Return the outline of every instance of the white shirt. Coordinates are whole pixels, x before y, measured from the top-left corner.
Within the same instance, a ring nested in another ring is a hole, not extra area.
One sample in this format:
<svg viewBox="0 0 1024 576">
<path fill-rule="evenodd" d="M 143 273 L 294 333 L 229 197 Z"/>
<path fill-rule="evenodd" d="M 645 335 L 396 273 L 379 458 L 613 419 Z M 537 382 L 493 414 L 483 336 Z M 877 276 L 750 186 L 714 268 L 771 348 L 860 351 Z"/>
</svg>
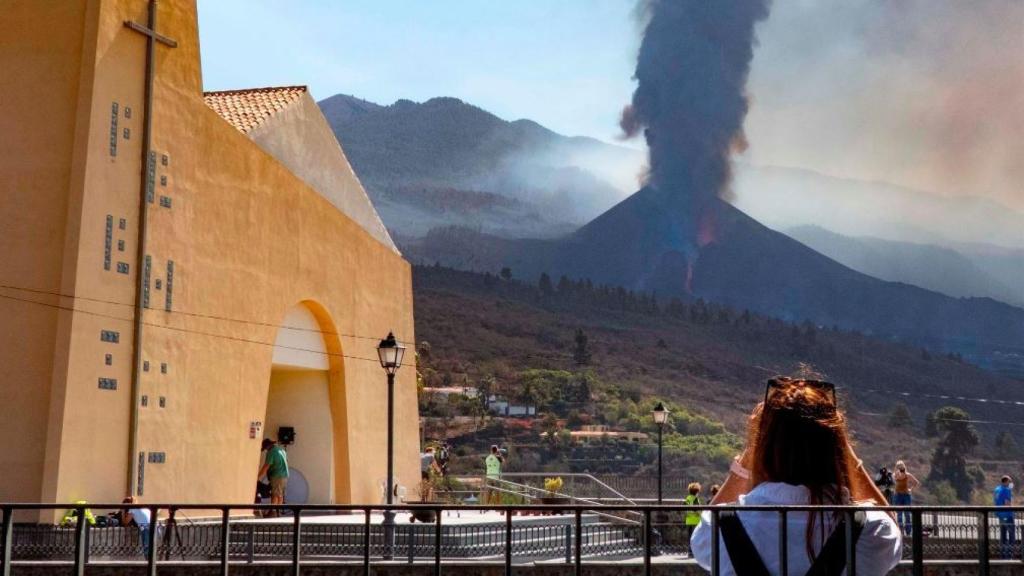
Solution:
<svg viewBox="0 0 1024 576">
<path fill-rule="evenodd" d="M 886 574 L 899 563 L 902 551 L 902 536 L 898 526 L 887 513 L 879 511 L 866 511 L 866 524 L 856 545 L 856 561 L 857 573 L 875 576 Z M 780 559 L 778 553 L 779 517 L 777 512 L 741 512 L 737 515 L 769 572 L 774 575 L 780 574 Z M 805 505 L 810 503 L 810 493 L 806 487 L 777 483 L 761 483 L 749 493 L 739 497 L 739 505 Z M 806 532 L 808 512 L 789 512 L 787 518 L 788 570 L 790 574 L 805 575 L 811 564 L 806 551 Z M 706 511 L 701 514 L 701 522 L 694 532 L 691 541 L 693 555 L 702 568 L 710 571 L 712 550 L 711 513 Z M 723 576 L 735 575 L 724 541 L 720 538 L 719 548 L 720 569 Z M 831 534 L 832 525 L 825 524 L 825 539 Z M 819 552 L 823 542 L 814 541 L 815 555 Z"/>
<path fill-rule="evenodd" d="M 146 527 L 150 524 L 151 516 L 150 510 L 147 508 L 131 508 L 129 510 L 136 524 L 140 527 Z"/>
</svg>

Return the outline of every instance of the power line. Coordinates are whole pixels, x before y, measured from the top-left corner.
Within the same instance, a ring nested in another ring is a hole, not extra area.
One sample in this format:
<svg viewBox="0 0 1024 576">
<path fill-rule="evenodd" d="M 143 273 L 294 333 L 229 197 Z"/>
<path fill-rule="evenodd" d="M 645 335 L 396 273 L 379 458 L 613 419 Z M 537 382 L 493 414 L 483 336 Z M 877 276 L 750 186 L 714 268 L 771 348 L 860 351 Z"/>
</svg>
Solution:
<svg viewBox="0 0 1024 576">
<path fill-rule="evenodd" d="M 878 394 L 896 395 L 911 398 L 929 398 L 941 400 L 952 400 L 1024 407 L 1024 401 L 940 394 L 933 394 L 886 389 L 861 388 L 845 385 L 836 387 L 858 393 L 868 392 Z M 174 310 L 167 313 L 205 319 L 308 332 L 334 336 L 379 341 L 379 338 L 352 334 L 345 334 L 308 328 L 304 328 L 235 318 Z M 157 328 L 267 346 L 277 346 L 276 344 L 246 338 L 242 338 L 143 321 L 143 325 Z M 0 284 L 0 289 L 9 289 L 44 295 L 134 308 L 134 304 L 128 304 L 119 302 Z M 122 318 L 79 308 L 67 307 L 0 294 L 1 298 L 121 321 L 132 322 L 132 318 Z M 280 348 L 312 353 L 376 362 L 377 359 L 367 358 L 281 345 Z M 771 374 L 777 373 L 761 366 L 752 367 Z M 875 415 L 874 413 L 861 413 L 867 415 Z M 409 344 L 408 340 L 401 343 Z"/>
<path fill-rule="evenodd" d="M 379 363 L 378 359 L 369 358 L 309 349 L 291 346 L 279 345 L 273 343 L 206 332 L 143 321 L 143 325 L 151 327 L 218 338 L 250 344 L 254 344 L 310 353 L 325 355 L 329 357 L 336 357 L 367 361 Z M 124 318 L 87 310 L 14 297 L 9 295 L 0 294 L 0 298 L 72 312 L 76 312 L 92 316 L 116 320 L 123 322 L 133 322 L 132 318 Z"/>
<path fill-rule="evenodd" d="M 856 390 L 877 393 L 881 393 L 912 398 L 928 398 L 944 400 L 955 400 L 965 402 L 973 402 L 989 404 L 994 404 L 1024 407 L 1024 401 L 1014 400 L 1007 400 L 995 398 L 969 397 L 956 395 L 942 394 L 933 394 L 913 392 L 890 390 L 863 388 L 853 388 L 848 386 L 844 388 L 851 390 Z"/>
<path fill-rule="evenodd" d="M 1024 422 L 1015 422 L 997 421 L 973 419 L 947 418 L 935 418 L 935 420 L 944 421 L 971 423 L 994 425 L 1017 426 L 1024 426 Z M 890 416 L 887 414 L 858 411 L 857 414 L 866 416 L 885 417 Z"/>
<path fill-rule="evenodd" d="M 944 394 L 934 394 L 887 389 L 865 388 L 847 385 L 840 385 L 836 384 L 836 389 L 859 394 L 865 392 L 876 393 L 874 394 L 896 395 L 908 398 L 927 398 L 951 401 L 955 400 L 959 401 L 1024 407 L 1024 401 L 994 398 L 972 397 Z M 752 366 L 754 368 L 773 375 L 778 374 L 778 371 L 771 370 L 762 366 Z M 866 415 L 876 415 L 872 413 L 860 412 Z"/>
<path fill-rule="evenodd" d="M 379 337 L 367 336 L 326 331 L 319 329 L 306 328 L 289 326 L 280 324 L 205 314 L 176 309 L 165 312 L 199 318 L 248 324 L 258 326 L 274 328 L 286 328 L 290 330 L 310 332 L 333 336 L 380 341 Z M 107 300 L 22 287 L 0 284 L 0 289 L 7 289 L 71 299 L 135 308 L 135 304 Z M 414 344 L 407 341 L 399 340 L 402 344 Z"/>
</svg>

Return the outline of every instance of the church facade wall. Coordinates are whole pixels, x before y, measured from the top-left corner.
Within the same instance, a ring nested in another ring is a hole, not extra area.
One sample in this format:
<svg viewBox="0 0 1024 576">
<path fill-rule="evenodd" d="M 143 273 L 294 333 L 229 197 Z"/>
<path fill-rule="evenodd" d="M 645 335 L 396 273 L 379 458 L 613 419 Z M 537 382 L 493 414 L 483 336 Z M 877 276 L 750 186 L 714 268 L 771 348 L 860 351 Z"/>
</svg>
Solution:
<svg viewBox="0 0 1024 576">
<path fill-rule="evenodd" d="M 5 383 L 0 388 L 0 432 L 10 447 L 0 455 L 0 468 L 17 471 L 21 480 L 5 487 L 9 499 L 36 500 L 42 496 L 45 463 L 48 455 L 48 423 L 51 413 L 50 397 L 63 395 L 63 381 L 58 377 L 71 324 L 71 301 L 59 295 L 73 293 L 77 242 L 76 220 L 81 209 L 82 175 L 81 158 L 75 147 L 89 127 L 78 110 L 83 99 L 78 89 L 81 80 L 88 80 L 92 61 L 81 56 L 89 23 L 96 15 L 82 3 L 70 6 L 47 3 L 14 2 L 4 4 L 4 18 L 0 20 L 0 33 L 5 45 L 24 46 L 23 52 L 0 50 L 0 99 L 3 103 L 0 122 L 0 208 L 0 304 L 0 365 L 5 373 Z"/>
<path fill-rule="evenodd" d="M 26 433 L 26 449 L 0 452 L 0 467 L 19 472 L 0 486 L 0 500 L 119 501 L 131 484 L 141 484 L 141 501 L 249 502 L 253 495 L 261 435 L 250 436 L 250 427 L 267 413 L 275 334 L 290 307 L 310 301 L 330 356 L 329 393 L 334 431 L 335 502 L 378 502 L 385 466 L 386 379 L 376 359 L 376 342 L 391 330 L 402 340 L 414 343 L 410 265 L 206 106 L 202 100 L 194 0 L 161 1 L 157 31 L 178 41 L 176 49 L 157 44 L 153 123 L 154 181 L 144 270 L 138 270 L 135 252 L 139 215 L 145 38 L 123 27 L 125 19 L 145 23 L 146 0 L 90 0 L 80 13 L 54 13 L 47 27 L 7 36 L 39 15 L 31 8 L 47 3 L 14 0 L 13 18 L 0 22 L 0 37 L 17 39 L 14 52 L 23 52 L 53 32 L 54 19 L 80 41 L 51 57 L 67 70 L 86 69 L 88 73 L 57 73 L 63 82 L 38 91 L 57 90 L 43 124 L 65 151 L 28 176 L 42 176 L 52 165 L 65 173 L 28 186 L 28 192 L 0 199 L 21 213 L 36 215 L 62 240 L 38 244 L 20 221 L 0 223 L 25 257 L 0 261 L 0 279 L 16 285 L 32 281 L 48 291 L 71 294 L 64 311 L 20 302 L 0 302 L 14 322 L 3 334 L 4 365 L 26 375 L 18 385 L 0 383 L 0 397 L 20 407 L 0 424 L 0 435 Z M 409 486 L 417 480 L 418 422 L 414 365 L 410 353 L 396 383 L 396 468 L 399 481 Z M 148 276 L 148 305 L 143 316 L 142 370 L 137 401 L 131 393 L 134 282 L 140 272 Z M 28 153 L 0 163 L 4 181 L 28 161 Z M 138 405 L 138 450 L 129 455 L 132 408 Z M 2 122 L 21 133 L 30 128 L 4 111 Z M 131 465 L 141 462 L 141 474 L 130 475 Z M 1 78 L 0 91 L 15 90 Z"/>
</svg>

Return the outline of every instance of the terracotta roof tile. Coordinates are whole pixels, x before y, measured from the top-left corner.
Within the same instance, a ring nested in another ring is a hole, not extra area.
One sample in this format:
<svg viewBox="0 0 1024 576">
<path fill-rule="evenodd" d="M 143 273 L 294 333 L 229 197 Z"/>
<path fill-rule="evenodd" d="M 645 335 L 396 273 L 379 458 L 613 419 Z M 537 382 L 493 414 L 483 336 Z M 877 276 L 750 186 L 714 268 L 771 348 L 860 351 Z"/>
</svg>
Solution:
<svg viewBox="0 0 1024 576">
<path fill-rule="evenodd" d="M 285 87 L 272 87 L 225 91 L 204 92 L 204 102 L 243 134 L 249 132 L 275 113 L 286 107 L 307 91 L 307 86 L 289 86 Z"/>
</svg>

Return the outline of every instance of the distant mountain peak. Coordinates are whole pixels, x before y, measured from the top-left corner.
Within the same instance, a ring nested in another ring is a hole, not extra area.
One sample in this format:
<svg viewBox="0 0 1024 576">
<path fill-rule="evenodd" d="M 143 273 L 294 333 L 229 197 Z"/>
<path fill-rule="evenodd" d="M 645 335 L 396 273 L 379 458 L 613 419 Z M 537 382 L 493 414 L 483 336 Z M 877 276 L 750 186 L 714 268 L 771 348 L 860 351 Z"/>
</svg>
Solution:
<svg viewBox="0 0 1024 576">
<path fill-rule="evenodd" d="M 346 94 L 337 94 L 319 102 L 319 106 L 330 124 L 353 122 L 357 118 L 376 112 L 384 107 L 378 104 Z"/>
<path fill-rule="evenodd" d="M 431 98 L 424 102 L 423 105 L 432 105 L 439 106 L 437 105 L 450 106 L 465 106 L 477 109 L 481 109 L 471 105 L 458 98 L 449 96 L 440 96 Z"/>
</svg>

